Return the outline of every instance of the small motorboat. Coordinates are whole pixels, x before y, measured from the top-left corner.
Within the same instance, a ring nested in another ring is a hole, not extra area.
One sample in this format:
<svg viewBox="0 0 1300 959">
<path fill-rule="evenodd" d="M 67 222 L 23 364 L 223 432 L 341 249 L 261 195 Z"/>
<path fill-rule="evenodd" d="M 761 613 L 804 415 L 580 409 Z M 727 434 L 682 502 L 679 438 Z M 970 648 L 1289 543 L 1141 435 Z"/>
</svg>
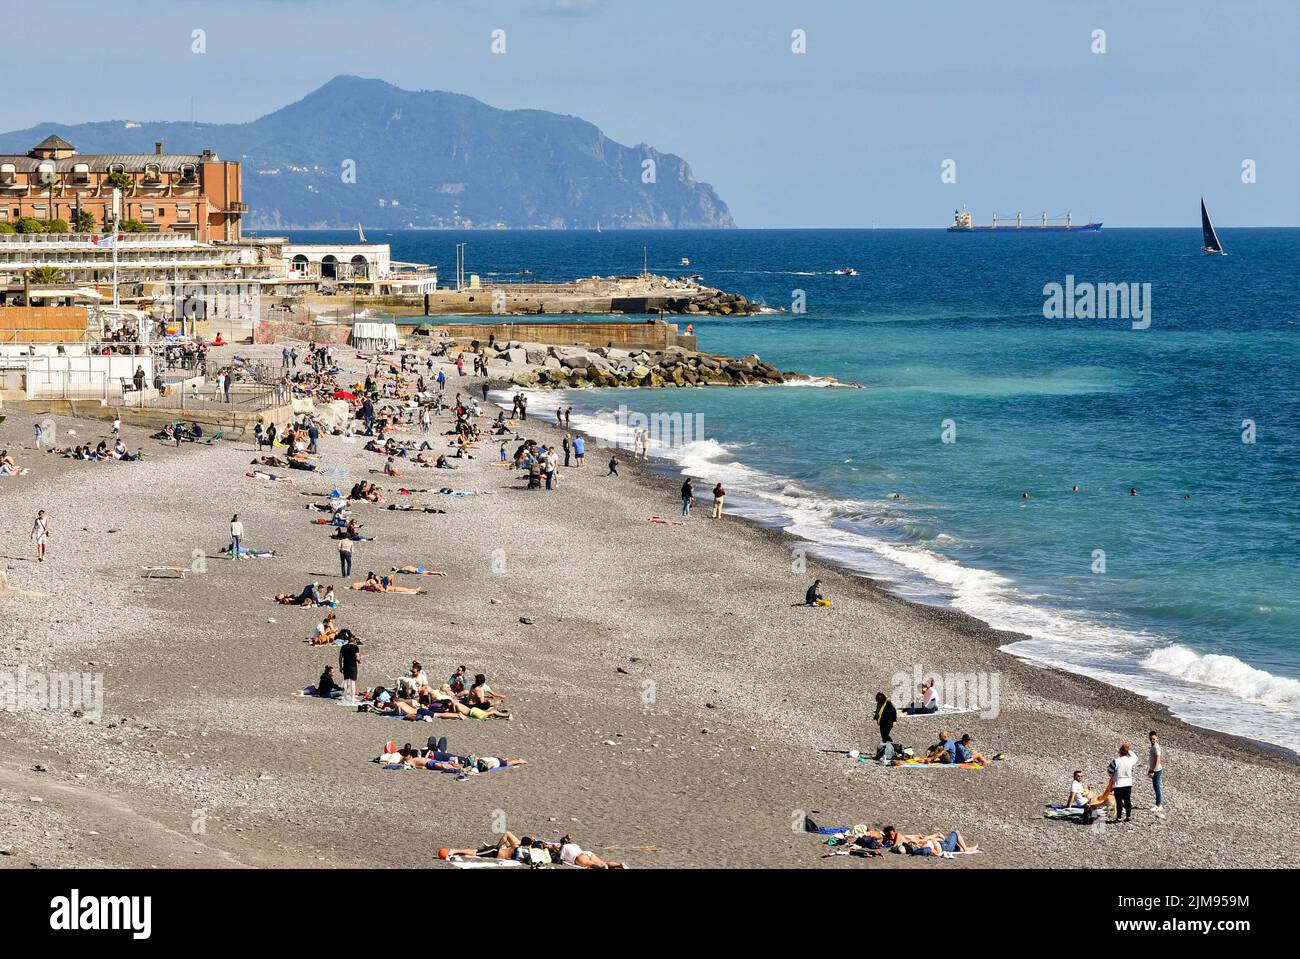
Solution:
<svg viewBox="0 0 1300 959">
<path fill-rule="evenodd" d="M 680 260 L 680 266 L 690 266 L 690 261 L 688 257 L 682 257 Z"/>
<path fill-rule="evenodd" d="M 855 268 L 849 267 L 844 267 L 834 271 L 835 275 L 848 276 L 858 276 L 859 272 Z"/>
</svg>

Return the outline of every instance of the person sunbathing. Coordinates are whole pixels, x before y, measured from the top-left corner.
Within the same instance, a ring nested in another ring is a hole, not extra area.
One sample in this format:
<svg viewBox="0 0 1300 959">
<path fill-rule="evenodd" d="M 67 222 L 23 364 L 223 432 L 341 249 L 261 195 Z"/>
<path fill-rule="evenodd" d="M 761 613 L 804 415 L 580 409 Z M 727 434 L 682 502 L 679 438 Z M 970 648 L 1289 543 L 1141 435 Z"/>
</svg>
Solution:
<svg viewBox="0 0 1300 959">
<path fill-rule="evenodd" d="M 401 567 L 391 567 L 390 572 L 394 573 L 412 575 L 441 576 L 445 577 L 447 573 L 413 565 L 406 565 Z"/>
<path fill-rule="evenodd" d="M 453 857 L 509 860 L 515 858 L 515 853 L 522 845 L 522 839 L 507 831 L 503 833 L 496 841 L 473 849 L 439 849 L 439 858 L 445 860 Z"/>
<path fill-rule="evenodd" d="M 277 594 L 275 601 L 283 605 L 288 605 L 308 607 L 314 606 L 333 605 L 333 591 L 332 587 L 322 592 L 319 583 L 315 582 L 305 587 L 297 596 L 289 594 Z"/>
<path fill-rule="evenodd" d="M 376 592 L 414 594 L 421 594 L 427 592 L 421 588 L 404 587 L 394 584 L 388 576 L 380 577 L 371 570 L 364 582 L 350 584 L 350 589 Z"/>
<path fill-rule="evenodd" d="M 575 843 L 568 833 L 560 839 L 558 853 L 560 861 L 581 868 L 604 869 L 627 869 L 626 865 L 620 862 L 604 860 L 592 852 L 583 850 Z"/>
</svg>

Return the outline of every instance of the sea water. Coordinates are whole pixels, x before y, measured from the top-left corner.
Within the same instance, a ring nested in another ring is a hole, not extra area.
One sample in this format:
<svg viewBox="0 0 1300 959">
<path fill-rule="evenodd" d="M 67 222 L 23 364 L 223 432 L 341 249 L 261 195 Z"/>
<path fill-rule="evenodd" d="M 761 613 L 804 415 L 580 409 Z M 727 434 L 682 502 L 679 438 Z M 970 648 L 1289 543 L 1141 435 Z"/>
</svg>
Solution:
<svg viewBox="0 0 1300 959">
<path fill-rule="evenodd" d="M 859 384 L 860 389 L 802 386 L 745 389 L 589 390 L 539 395 L 530 407 L 538 417 L 559 402 L 574 408 L 574 425 L 627 441 L 617 410 L 699 416 L 704 435 L 656 437 L 655 454 L 697 479 L 697 496 L 722 481 L 730 510 L 802 537 L 810 553 L 877 578 L 908 599 L 952 607 L 1025 637 L 1008 651 L 1142 692 L 1192 723 L 1294 747 L 1300 736 L 1300 429 L 1300 230 L 1220 229 L 1227 257 L 1203 255 L 1197 229 L 1104 230 L 1095 234 L 948 234 L 942 231 L 744 231 L 600 233 L 408 232 L 370 238 L 392 243 L 394 259 L 450 264 L 453 244 L 467 239 L 470 271 L 502 281 L 636 272 L 699 273 L 706 284 L 742 293 L 766 306 L 755 317 L 691 318 L 701 349 L 741 356 L 752 352 L 782 368 Z M 1148 320 L 1086 310 L 1045 316 L 1050 288 L 1120 283 L 1144 299 Z M 795 600 L 807 584 L 791 582 Z"/>
</svg>

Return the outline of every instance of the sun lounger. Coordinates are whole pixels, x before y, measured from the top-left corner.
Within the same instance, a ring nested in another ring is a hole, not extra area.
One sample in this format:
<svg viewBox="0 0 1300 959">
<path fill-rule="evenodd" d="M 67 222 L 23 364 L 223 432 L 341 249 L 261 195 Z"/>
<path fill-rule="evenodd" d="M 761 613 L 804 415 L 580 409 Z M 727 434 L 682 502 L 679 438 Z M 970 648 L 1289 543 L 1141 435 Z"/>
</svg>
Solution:
<svg viewBox="0 0 1300 959">
<path fill-rule="evenodd" d="M 143 567 L 147 579 L 159 578 L 168 579 L 184 579 L 187 573 L 190 572 L 190 567 L 180 566 L 171 566 L 164 565 L 160 566 L 147 566 Z"/>
</svg>

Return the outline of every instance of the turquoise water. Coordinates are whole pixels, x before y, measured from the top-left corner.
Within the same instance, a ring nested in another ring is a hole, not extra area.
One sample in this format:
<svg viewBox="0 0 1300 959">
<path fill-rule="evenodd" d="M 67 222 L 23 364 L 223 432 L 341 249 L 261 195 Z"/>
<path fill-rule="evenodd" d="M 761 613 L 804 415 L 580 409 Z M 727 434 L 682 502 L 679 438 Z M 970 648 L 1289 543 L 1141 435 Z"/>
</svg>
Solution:
<svg viewBox="0 0 1300 959">
<path fill-rule="evenodd" d="M 536 279 L 639 270 L 646 243 L 652 271 L 679 274 L 683 255 L 709 284 L 740 291 L 780 312 L 694 322 L 701 348 L 739 355 L 755 352 L 781 367 L 861 384 L 862 389 L 791 387 L 567 393 L 579 422 L 613 437 L 616 409 L 702 415 L 703 436 L 663 438 L 658 454 L 710 485 L 720 478 L 742 512 L 807 538 L 812 551 L 879 578 L 906 597 L 950 606 L 1031 637 L 1010 650 L 1140 690 L 1195 723 L 1290 745 L 1300 738 L 1300 424 L 1299 230 L 1220 230 L 1228 257 L 1202 256 L 1198 230 L 1106 230 L 1094 235 L 966 236 L 934 231 L 754 231 L 616 234 L 395 234 L 394 258 L 449 262 L 452 243 L 468 238 L 471 270 L 504 276 L 528 266 Z M 1065 282 L 1068 273 L 1078 281 L 1150 283 L 1150 328 L 1136 330 L 1129 319 L 1044 319 L 1044 284 Z M 1254 443 L 1242 442 L 1247 419 L 1254 422 Z M 833 275 L 844 265 L 858 268 L 857 278 Z M 807 312 L 789 312 L 802 290 Z"/>
</svg>

